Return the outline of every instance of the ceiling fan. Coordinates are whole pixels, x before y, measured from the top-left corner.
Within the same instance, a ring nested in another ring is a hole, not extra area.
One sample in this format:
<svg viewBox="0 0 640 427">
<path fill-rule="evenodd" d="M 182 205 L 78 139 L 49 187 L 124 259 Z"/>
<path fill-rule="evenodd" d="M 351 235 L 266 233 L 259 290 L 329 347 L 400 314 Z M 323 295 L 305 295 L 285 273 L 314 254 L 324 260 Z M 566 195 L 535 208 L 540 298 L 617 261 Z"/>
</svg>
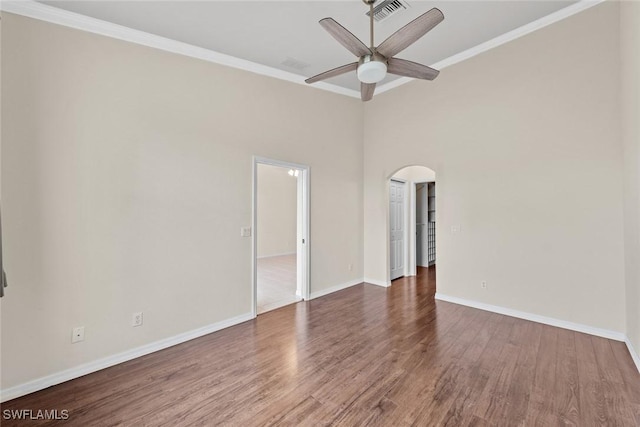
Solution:
<svg viewBox="0 0 640 427">
<path fill-rule="evenodd" d="M 376 48 L 374 44 L 374 4 L 377 0 L 363 0 L 370 8 L 370 43 L 372 47 L 368 47 L 354 35 L 332 18 L 325 18 L 319 21 L 320 25 L 333 37 L 348 50 L 360 59 L 356 62 L 341 66 L 306 79 L 305 82 L 310 84 L 350 72 L 355 70 L 361 83 L 361 98 L 364 102 L 372 99 L 375 90 L 376 84 L 384 79 L 387 73 L 426 80 L 433 80 L 438 76 L 439 71 L 424 65 L 393 57 L 397 54 L 415 42 L 444 20 L 444 14 L 438 9 L 434 7 L 395 32 Z"/>
</svg>

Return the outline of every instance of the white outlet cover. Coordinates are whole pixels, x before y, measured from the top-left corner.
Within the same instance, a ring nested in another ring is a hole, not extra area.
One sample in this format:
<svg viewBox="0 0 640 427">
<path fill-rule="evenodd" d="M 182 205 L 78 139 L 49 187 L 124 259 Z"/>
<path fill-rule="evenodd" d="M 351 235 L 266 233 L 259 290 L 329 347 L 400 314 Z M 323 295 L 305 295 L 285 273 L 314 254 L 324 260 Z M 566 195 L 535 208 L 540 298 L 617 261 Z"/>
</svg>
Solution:
<svg viewBox="0 0 640 427">
<path fill-rule="evenodd" d="M 84 341 L 84 337 L 85 335 L 83 326 L 79 327 L 77 327 L 73 328 L 71 342 L 74 343 Z"/>
<path fill-rule="evenodd" d="M 138 313 L 133 313 L 132 318 L 132 325 L 133 327 L 142 326 L 143 322 L 143 312 L 136 312 Z"/>
<path fill-rule="evenodd" d="M 251 227 L 241 227 L 241 237 L 251 237 Z"/>
</svg>

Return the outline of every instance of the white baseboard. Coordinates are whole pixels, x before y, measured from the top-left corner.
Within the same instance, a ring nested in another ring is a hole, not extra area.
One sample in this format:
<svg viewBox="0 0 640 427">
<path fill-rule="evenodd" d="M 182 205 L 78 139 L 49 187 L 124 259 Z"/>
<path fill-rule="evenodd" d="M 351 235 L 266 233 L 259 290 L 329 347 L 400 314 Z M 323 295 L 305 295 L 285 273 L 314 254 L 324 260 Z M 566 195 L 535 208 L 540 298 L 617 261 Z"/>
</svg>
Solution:
<svg viewBox="0 0 640 427">
<path fill-rule="evenodd" d="M 362 279 L 357 279 L 345 283 L 328 288 L 313 292 L 310 295 L 310 300 L 333 293 L 362 283 Z"/>
<path fill-rule="evenodd" d="M 391 286 L 391 282 L 389 281 L 386 282 L 368 278 L 364 278 L 364 282 L 370 284 L 383 287 L 389 287 Z"/>
<path fill-rule="evenodd" d="M 295 255 L 297 254 L 294 250 L 294 252 L 281 253 L 275 254 L 266 255 L 258 256 L 257 259 L 262 259 L 275 257 L 286 256 Z"/>
<path fill-rule="evenodd" d="M 267 304 L 261 307 L 261 311 L 257 314 L 262 314 L 292 304 L 294 304 L 303 300 L 302 297 L 297 296 L 284 300 L 282 300 Z"/>
<path fill-rule="evenodd" d="M 157 341 L 126 351 L 90 362 L 56 373 L 5 389 L 0 391 L 0 403 L 35 392 L 57 384 L 77 378 L 160 350 L 161 350 L 244 322 L 253 319 L 252 314 L 248 313 L 190 331 Z"/>
<path fill-rule="evenodd" d="M 525 312 L 499 306 L 496 306 L 475 301 L 447 295 L 440 293 L 435 293 L 435 299 L 492 312 L 548 325 L 610 339 L 618 341 L 626 341 L 626 337 L 624 333 L 589 326 Z"/>
<path fill-rule="evenodd" d="M 640 356 L 633 346 L 629 338 L 625 336 L 625 342 L 633 360 L 638 371 L 640 372 Z"/>
</svg>

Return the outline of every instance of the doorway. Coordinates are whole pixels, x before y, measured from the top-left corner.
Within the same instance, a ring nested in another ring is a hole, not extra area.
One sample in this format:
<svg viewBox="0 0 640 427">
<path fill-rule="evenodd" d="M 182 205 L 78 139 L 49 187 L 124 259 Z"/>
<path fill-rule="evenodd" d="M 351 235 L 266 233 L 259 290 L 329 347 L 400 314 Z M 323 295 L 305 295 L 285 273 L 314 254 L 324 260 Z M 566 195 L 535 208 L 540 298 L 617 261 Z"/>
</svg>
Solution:
<svg viewBox="0 0 640 427">
<path fill-rule="evenodd" d="M 416 240 L 415 244 L 416 250 L 416 255 L 415 259 L 417 267 L 429 267 L 435 265 L 435 229 L 435 182 L 425 182 L 423 183 L 415 183 L 415 192 L 416 222 L 415 220 Z"/>
<path fill-rule="evenodd" d="M 416 267 L 428 267 L 428 198 L 427 200 L 428 189 L 426 183 L 417 183 L 416 185 Z"/>
<path fill-rule="evenodd" d="M 309 298 L 308 253 L 308 184 L 309 170 L 308 166 L 263 158 L 255 157 L 253 168 L 253 274 L 252 310 L 254 316 Z"/>
<path fill-rule="evenodd" d="M 423 166 L 408 166 L 399 170 L 390 177 L 388 183 L 388 204 L 389 208 L 388 237 L 389 282 L 404 276 L 416 276 L 418 267 L 429 267 L 435 265 L 435 257 L 436 241 L 435 237 L 436 203 L 435 171 Z"/>
</svg>

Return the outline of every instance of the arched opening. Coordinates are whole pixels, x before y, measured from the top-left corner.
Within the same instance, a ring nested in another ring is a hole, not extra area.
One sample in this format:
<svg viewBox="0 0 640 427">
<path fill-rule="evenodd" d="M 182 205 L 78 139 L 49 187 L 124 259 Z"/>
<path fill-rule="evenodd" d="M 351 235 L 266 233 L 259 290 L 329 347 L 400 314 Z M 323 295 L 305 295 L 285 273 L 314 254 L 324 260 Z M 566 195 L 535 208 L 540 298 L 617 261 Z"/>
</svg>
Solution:
<svg viewBox="0 0 640 427">
<path fill-rule="evenodd" d="M 389 282 L 402 277 L 418 275 L 424 269 L 435 268 L 436 260 L 436 175 L 435 171 L 424 166 L 415 165 L 404 167 L 398 170 L 387 179 L 388 221 L 387 245 L 388 277 Z"/>
</svg>

